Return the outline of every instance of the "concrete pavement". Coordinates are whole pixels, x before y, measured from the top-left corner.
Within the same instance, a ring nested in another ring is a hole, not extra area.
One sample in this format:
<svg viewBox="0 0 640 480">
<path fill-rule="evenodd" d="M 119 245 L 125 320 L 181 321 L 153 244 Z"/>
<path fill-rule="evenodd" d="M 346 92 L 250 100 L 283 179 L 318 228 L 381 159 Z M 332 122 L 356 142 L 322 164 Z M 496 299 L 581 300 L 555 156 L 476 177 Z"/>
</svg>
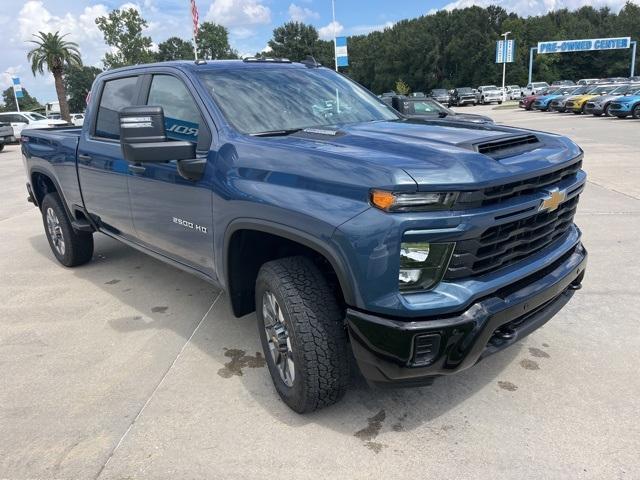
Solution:
<svg viewBox="0 0 640 480">
<path fill-rule="evenodd" d="M 279 401 L 264 365 L 254 315 L 233 319 L 225 296 L 205 283 L 98 234 L 93 262 L 77 269 L 66 269 L 55 262 L 44 236 L 39 212 L 25 202 L 24 177 L 16 146 L 0 154 L 0 335 L 0 478 L 105 478 L 311 478 L 326 477 L 349 478 L 640 478 L 639 363 L 640 328 L 635 316 L 639 294 L 640 208 L 640 148 L 637 141 L 640 122 L 469 107 L 462 111 L 487 114 L 504 123 L 568 134 L 585 149 L 585 167 L 591 177 L 577 216 L 591 258 L 584 286 L 568 306 L 548 324 L 521 342 L 456 376 L 438 379 L 431 388 L 392 390 L 371 389 L 354 371 L 352 388 L 341 403 L 311 415 L 297 416 Z"/>
</svg>

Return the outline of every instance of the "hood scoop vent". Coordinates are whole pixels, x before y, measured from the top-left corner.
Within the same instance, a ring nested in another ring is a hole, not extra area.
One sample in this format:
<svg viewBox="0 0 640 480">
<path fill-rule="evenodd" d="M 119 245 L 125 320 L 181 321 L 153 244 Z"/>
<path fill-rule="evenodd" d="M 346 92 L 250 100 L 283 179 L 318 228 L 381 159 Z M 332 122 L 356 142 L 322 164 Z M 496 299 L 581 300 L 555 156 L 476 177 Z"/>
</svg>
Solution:
<svg viewBox="0 0 640 480">
<path fill-rule="evenodd" d="M 479 153 L 486 155 L 495 159 L 503 158 L 516 155 L 534 149 L 541 143 L 537 136 L 530 134 L 531 135 L 515 136 L 498 139 L 480 143 L 474 145 L 475 150 Z"/>
</svg>

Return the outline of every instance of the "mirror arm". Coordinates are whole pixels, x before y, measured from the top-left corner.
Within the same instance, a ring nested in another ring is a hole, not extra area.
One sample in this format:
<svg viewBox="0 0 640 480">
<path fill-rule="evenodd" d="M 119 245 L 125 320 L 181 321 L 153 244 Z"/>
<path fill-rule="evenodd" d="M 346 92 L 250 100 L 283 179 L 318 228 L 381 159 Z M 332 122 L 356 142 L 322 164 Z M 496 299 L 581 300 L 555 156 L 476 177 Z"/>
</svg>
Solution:
<svg viewBox="0 0 640 480">
<path fill-rule="evenodd" d="M 178 160 L 177 165 L 178 173 L 185 179 L 193 181 L 197 181 L 201 179 L 204 173 L 206 166 L 207 160 L 207 156 L 189 159 Z"/>
</svg>

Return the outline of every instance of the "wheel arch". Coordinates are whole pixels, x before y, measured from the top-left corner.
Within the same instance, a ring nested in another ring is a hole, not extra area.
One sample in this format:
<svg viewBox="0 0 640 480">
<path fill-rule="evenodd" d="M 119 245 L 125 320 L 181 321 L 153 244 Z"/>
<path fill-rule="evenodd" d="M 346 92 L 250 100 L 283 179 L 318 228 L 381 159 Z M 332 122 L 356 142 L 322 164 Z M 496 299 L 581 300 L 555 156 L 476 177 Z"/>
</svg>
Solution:
<svg viewBox="0 0 640 480">
<path fill-rule="evenodd" d="M 223 261 L 224 267 L 223 276 L 230 299 L 234 315 L 238 317 L 252 312 L 255 308 L 254 296 L 255 282 L 260 266 L 268 261 L 291 255 L 308 255 L 325 262 L 330 271 L 325 273 L 335 276 L 336 288 L 342 301 L 348 305 L 355 305 L 355 297 L 352 278 L 346 264 L 334 249 L 315 237 L 291 227 L 258 219 L 240 219 L 231 223 L 225 232 L 223 252 Z M 246 242 L 259 240 L 260 245 L 247 246 Z"/>
</svg>

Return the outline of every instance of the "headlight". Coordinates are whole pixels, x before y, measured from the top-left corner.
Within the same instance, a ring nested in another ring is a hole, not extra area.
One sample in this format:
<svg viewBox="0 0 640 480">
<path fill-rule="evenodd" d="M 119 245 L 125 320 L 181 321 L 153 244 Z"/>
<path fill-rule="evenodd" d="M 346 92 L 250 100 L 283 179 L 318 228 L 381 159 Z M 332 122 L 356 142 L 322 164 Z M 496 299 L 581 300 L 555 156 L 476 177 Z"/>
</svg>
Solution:
<svg viewBox="0 0 640 480">
<path fill-rule="evenodd" d="M 389 212 L 425 211 L 449 209 L 454 203 L 458 196 L 458 192 L 418 192 L 404 193 L 392 192 L 381 190 L 371 190 L 370 197 L 371 204 L 380 209 Z"/>
<path fill-rule="evenodd" d="M 418 242 L 414 243 L 402 242 L 400 252 L 399 287 L 400 291 L 407 291 L 426 290 L 436 285 L 442 278 L 447 267 L 453 251 L 455 243 L 438 243 Z"/>
</svg>

